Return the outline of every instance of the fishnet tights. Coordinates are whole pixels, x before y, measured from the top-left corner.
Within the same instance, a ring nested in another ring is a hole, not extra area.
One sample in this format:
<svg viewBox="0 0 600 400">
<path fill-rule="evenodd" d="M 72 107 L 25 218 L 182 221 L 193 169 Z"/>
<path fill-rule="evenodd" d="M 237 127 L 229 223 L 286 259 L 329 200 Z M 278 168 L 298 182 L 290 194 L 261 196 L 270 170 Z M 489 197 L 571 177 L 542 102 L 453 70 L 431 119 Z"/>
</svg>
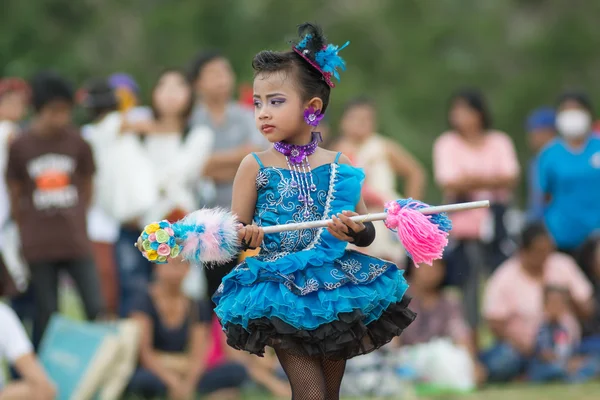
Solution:
<svg viewBox="0 0 600 400">
<path fill-rule="evenodd" d="M 276 354 L 289 380 L 292 391 L 292 400 L 340 400 L 340 388 L 345 369 L 346 360 L 330 360 L 314 357 L 300 356 L 277 350 Z"/>
</svg>

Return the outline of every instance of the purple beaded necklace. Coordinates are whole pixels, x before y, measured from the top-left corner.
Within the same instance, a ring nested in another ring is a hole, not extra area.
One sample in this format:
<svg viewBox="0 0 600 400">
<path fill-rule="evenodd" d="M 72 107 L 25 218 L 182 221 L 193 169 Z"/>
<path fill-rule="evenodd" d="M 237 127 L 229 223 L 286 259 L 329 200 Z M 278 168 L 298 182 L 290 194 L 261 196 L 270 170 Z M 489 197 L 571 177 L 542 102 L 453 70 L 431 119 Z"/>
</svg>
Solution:
<svg viewBox="0 0 600 400">
<path fill-rule="evenodd" d="M 305 145 L 294 145 L 283 142 L 275 142 L 274 149 L 285 156 L 292 179 L 291 184 L 292 188 L 298 189 L 299 194 L 298 199 L 304 208 L 303 215 L 304 218 L 310 218 L 310 213 L 309 209 L 313 206 L 314 202 L 310 192 L 315 192 L 317 189 L 314 183 L 311 169 L 308 157 L 314 153 L 322 140 L 320 132 L 313 132 L 311 142 Z"/>
</svg>

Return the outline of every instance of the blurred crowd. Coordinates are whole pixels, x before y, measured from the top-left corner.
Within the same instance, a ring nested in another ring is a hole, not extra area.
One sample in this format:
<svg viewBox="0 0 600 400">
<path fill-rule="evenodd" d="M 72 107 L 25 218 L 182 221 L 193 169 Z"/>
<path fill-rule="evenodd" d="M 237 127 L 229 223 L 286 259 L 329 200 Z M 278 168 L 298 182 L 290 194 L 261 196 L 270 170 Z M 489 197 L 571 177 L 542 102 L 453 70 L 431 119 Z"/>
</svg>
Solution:
<svg viewBox="0 0 600 400">
<path fill-rule="evenodd" d="M 0 399 L 51 399 L 65 390 L 41 354 L 54 344 L 48 323 L 59 310 L 59 289 L 67 285 L 77 289 L 89 324 L 103 324 L 109 321 L 134 321 L 137 328 L 134 363 L 120 391 L 143 397 L 164 396 L 184 400 L 196 392 L 219 399 L 240 398 L 245 387 L 254 386 L 282 399 L 290 396 L 289 386 L 273 355 L 261 359 L 230 349 L 212 311 L 210 297 L 232 265 L 199 269 L 174 259 L 159 265 L 145 260 L 133 245 L 145 224 L 162 219 L 176 220 L 201 207 L 230 207 L 234 176 L 243 157 L 270 145 L 255 128 L 250 87 L 242 85 L 235 101 L 236 78 L 227 57 L 214 51 L 196 56 L 188 68 L 166 68 L 157 78 L 146 106 L 134 77 L 121 73 L 89 80 L 76 90 L 65 77 L 44 70 L 27 82 L 13 77 L 0 78 L 0 294 L 8 301 L 0 306 L 0 356 L 10 367 L 11 380 L 0 380 Z M 511 136 L 496 129 L 482 92 L 466 88 L 451 95 L 447 112 L 448 131 L 440 133 L 432 148 L 434 181 L 430 182 L 422 163 L 397 141 L 379 132 L 376 101 L 360 96 L 346 103 L 335 133 L 326 118 L 321 127 L 327 148 L 343 152 L 367 173 L 362 195 L 370 212 L 382 212 L 387 201 L 403 197 L 422 199 L 428 186 L 439 185 L 446 203 L 490 199 L 491 208 L 454 213 L 450 244 L 442 261 L 416 269 L 393 234 L 379 222 L 376 241 L 363 252 L 395 261 L 406 273 L 417 319 L 399 339 L 382 350 L 350 362 L 343 387 L 348 394 L 392 395 L 408 382 L 469 391 L 489 382 L 532 381 L 582 382 L 600 377 L 600 138 L 595 130 L 593 105 L 585 92 L 564 92 L 551 107 L 539 107 L 524 122 L 531 154 L 528 163 L 520 166 Z M 515 200 L 515 188 L 524 179 L 528 189 L 526 210 L 520 210 Z M 74 113 L 84 109 L 87 124 L 74 124 Z M 389 362 L 385 381 L 380 369 L 382 357 Z M 370 386 L 363 377 L 376 376 Z"/>
</svg>

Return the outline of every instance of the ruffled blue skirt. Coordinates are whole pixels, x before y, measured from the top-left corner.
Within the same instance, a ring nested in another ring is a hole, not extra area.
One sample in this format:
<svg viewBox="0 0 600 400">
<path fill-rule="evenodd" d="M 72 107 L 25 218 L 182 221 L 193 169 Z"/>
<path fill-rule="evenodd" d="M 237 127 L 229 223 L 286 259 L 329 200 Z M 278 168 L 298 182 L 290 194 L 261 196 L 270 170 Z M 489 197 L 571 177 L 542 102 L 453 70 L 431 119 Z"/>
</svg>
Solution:
<svg viewBox="0 0 600 400">
<path fill-rule="evenodd" d="M 215 310 L 227 335 L 229 346 L 260 355 L 264 354 L 264 347 L 269 346 L 309 356 L 317 356 L 335 359 L 346 359 L 375 350 L 399 335 L 415 319 L 415 314 L 408 309 L 409 298 L 405 295 L 408 285 L 401 271 L 394 264 L 354 251 L 344 251 L 342 257 L 330 258 L 326 251 L 313 252 L 307 251 L 282 255 L 278 260 L 269 261 L 269 256 L 248 259 L 237 267 L 227 276 L 213 298 L 217 306 Z"/>
</svg>

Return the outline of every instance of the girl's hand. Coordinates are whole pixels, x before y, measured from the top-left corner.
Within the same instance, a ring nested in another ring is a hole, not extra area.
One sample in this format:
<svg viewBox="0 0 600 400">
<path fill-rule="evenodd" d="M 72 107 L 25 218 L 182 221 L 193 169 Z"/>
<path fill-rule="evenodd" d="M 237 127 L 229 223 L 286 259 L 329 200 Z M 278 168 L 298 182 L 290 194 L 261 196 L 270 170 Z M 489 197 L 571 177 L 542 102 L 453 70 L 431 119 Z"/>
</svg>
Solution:
<svg viewBox="0 0 600 400">
<path fill-rule="evenodd" d="M 364 224 L 360 222 L 356 222 L 350 219 L 350 217 L 358 215 L 357 213 L 349 211 L 345 211 L 342 213 L 332 217 L 333 222 L 329 223 L 327 229 L 330 234 L 340 240 L 345 241 L 352 243 L 354 240 L 353 236 L 365 229 Z"/>
<path fill-rule="evenodd" d="M 238 232 L 238 238 L 243 246 L 251 249 L 255 249 L 259 247 L 262 243 L 264 236 L 264 232 L 262 228 L 255 225 L 247 225 L 240 228 Z"/>
</svg>

